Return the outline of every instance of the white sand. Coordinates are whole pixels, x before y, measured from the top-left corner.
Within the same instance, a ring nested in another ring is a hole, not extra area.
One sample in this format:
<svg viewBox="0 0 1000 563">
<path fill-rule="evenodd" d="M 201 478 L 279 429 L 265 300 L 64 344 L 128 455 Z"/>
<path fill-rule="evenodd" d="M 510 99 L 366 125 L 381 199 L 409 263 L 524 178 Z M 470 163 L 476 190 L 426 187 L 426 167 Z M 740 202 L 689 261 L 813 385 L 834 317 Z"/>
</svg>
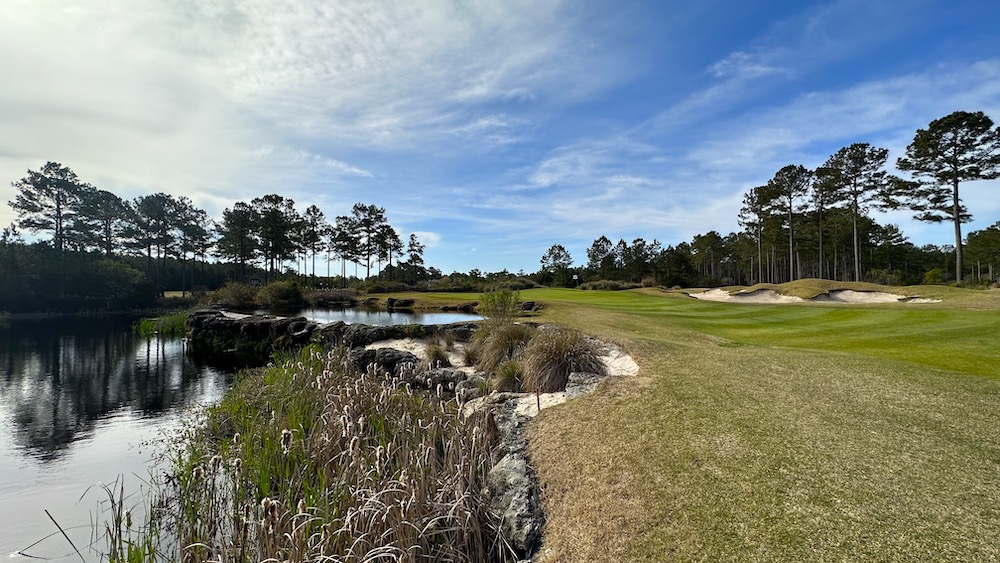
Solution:
<svg viewBox="0 0 1000 563">
<path fill-rule="evenodd" d="M 775 291 L 768 289 L 758 290 L 750 292 L 742 292 L 730 293 L 721 289 L 713 289 L 700 293 L 689 294 L 697 299 L 712 301 L 729 301 L 747 303 L 767 303 L 771 304 L 799 302 L 804 301 L 800 297 L 782 295 Z"/>
<path fill-rule="evenodd" d="M 941 301 L 932 299 L 912 297 L 884 292 L 877 292 L 846 290 L 835 290 L 825 294 L 818 295 L 808 301 L 827 303 L 864 304 L 887 303 L 936 303 Z M 791 303 L 806 301 L 798 297 L 782 295 L 772 290 L 758 290 L 751 292 L 742 292 L 730 293 L 721 289 L 712 289 L 704 292 L 688 294 L 693 298 L 711 301 L 721 301 L 751 303 Z"/>
<path fill-rule="evenodd" d="M 542 409 L 560 404 L 594 389 L 588 387 L 573 390 L 550 393 L 543 393 L 536 399 L 535 394 L 524 394 L 516 400 L 516 412 L 532 418 L 538 413 L 538 402 L 540 401 Z M 604 344 L 602 360 L 606 367 L 607 377 L 620 377 L 637 376 L 639 369 L 638 365 L 630 355 L 615 345 Z M 428 344 L 427 340 L 409 338 L 383 341 L 367 345 L 365 349 L 391 348 L 412 353 L 422 360 L 427 361 L 426 351 Z M 465 366 L 461 356 L 462 343 L 456 343 L 449 355 L 452 366 L 469 374 L 476 373 L 474 366 Z M 481 403 L 482 399 L 476 399 L 465 405 L 468 410 L 476 409 L 476 403 Z"/>
</svg>

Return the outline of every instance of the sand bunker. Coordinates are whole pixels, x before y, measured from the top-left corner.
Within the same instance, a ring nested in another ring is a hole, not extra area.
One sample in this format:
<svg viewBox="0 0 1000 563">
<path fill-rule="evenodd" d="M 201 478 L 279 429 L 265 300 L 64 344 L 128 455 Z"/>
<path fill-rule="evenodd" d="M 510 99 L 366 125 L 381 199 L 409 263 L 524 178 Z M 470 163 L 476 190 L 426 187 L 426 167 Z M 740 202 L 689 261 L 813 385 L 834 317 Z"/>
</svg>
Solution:
<svg viewBox="0 0 1000 563">
<path fill-rule="evenodd" d="M 690 296 L 699 299 L 713 301 L 731 301 L 747 303 L 786 303 L 801 302 L 804 300 L 798 297 L 782 295 L 775 291 L 767 289 L 748 292 L 742 292 L 730 293 L 721 289 L 713 289 L 702 293 L 690 294 Z"/>
<path fill-rule="evenodd" d="M 834 290 L 827 293 L 819 295 L 809 300 L 814 302 L 829 303 L 862 304 L 885 303 L 937 303 L 941 300 L 906 296 L 884 292 L 877 292 L 846 290 Z M 749 292 L 742 292 L 730 293 L 721 289 L 713 289 L 701 293 L 689 294 L 693 298 L 712 301 L 731 301 L 749 303 L 784 303 L 803 302 L 803 298 L 783 295 L 768 289 Z"/>
</svg>

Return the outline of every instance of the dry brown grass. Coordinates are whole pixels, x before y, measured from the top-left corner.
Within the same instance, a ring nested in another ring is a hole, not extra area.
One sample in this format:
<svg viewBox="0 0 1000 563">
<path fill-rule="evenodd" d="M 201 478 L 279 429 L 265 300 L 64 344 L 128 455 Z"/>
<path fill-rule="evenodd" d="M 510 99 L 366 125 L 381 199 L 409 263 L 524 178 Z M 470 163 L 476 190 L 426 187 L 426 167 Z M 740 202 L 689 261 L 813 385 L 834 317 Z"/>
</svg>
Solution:
<svg viewBox="0 0 1000 563">
<path fill-rule="evenodd" d="M 523 356 L 524 374 L 524 387 L 530 391 L 547 393 L 565 390 L 570 374 L 574 372 L 594 373 L 600 375 L 605 375 L 606 369 L 602 361 L 600 351 L 594 343 L 578 331 L 562 329 L 539 330 L 524 350 Z"/>
</svg>

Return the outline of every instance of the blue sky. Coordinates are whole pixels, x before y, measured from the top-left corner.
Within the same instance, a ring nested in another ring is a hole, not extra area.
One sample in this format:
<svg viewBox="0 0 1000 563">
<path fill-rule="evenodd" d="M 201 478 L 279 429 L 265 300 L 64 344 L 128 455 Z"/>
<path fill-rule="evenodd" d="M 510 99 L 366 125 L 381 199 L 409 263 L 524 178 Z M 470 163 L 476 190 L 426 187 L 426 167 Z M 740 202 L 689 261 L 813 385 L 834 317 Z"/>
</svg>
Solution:
<svg viewBox="0 0 1000 563">
<path fill-rule="evenodd" d="M 955 110 L 982 111 L 1000 121 L 1000 3 L 983 0 L 885 2 L 852 0 L 823 2 L 439 0 L 142 0 L 4 0 L 0 22 L 0 199 L 13 199 L 12 183 L 50 159 L 71 167 L 84 180 L 128 198 L 159 191 L 188 196 L 215 217 L 234 202 L 273 192 L 295 199 L 299 210 L 316 203 L 331 219 L 358 202 L 379 204 L 404 237 L 415 231 L 427 245 L 426 261 L 445 270 L 535 270 L 549 245 L 564 244 L 579 264 L 595 237 L 656 239 L 672 245 L 711 230 L 734 232 L 742 195 L 786 164 L 820 165 L 837 149 L 858 141 L 886 147 L 894 164 L 918 128 Z M 1000 182 L 977 182 L 963 186 L 963 198 L 976 220 L 965 232 L 1000 221 Z M 899 224 L 913 243 L 947 244 L 953 239 L 949 226 L 916 223 L 899 211 L 875 219 Z M 1 207 L 0 225 L 15 220 L 10 208 Z"/>
</svg>

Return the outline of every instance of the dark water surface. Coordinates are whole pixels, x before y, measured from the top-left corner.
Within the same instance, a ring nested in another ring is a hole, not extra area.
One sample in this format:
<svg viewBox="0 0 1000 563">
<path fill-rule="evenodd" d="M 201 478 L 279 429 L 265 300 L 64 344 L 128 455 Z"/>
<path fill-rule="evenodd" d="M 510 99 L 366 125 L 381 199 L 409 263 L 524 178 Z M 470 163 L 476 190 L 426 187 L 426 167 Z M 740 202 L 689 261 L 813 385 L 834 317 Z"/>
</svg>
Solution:
<svg viewBox="0 0 1000 563">
<path fill-rule="evenodd" d="M 226 390 L 232 376 L 193 361 L 184 352 L 185 342 L 180 338 L 142 338 L 131 335 L 132 318 L 119 317 L 0 321 L 0 558 L 20 550 L 31 556 L 72 560 L 81 560 L 44 511 L 48 510 L 80 550 L 92 542 L 93 520 L 103 521 L 98 502 L 107 496 L 102 486 L 124 479 L 126 494 L 136 493 L 129 503 L 142 505 L 138 493 L 149 476 L 154 451 L 162 451 L 163 436 L 179 428 L 198 406 L 218 400 Z M 26 556 L 14 556 L 7 561 L 30 561 Z"/>
<path fill-rule="evenodd" d="M 481 316 L 472 314 L 456 312 L 416 312 L 388 311 L 381 309 L 358 308 L 332 309 L 309 308 L 293 310 L 273 310 L 269 311 L 259 310 L 254 312 L 261 313 L 266 312 L 280 316 L 300 316 L 318 323 L 330 323 L 338 321 L 343 321 L 349 324 L 357 323 L 375 326 L 414 324 L 428 325 L 433 324 L 447 324 L 456 322 L 482 320 Z"/>
</svg>

